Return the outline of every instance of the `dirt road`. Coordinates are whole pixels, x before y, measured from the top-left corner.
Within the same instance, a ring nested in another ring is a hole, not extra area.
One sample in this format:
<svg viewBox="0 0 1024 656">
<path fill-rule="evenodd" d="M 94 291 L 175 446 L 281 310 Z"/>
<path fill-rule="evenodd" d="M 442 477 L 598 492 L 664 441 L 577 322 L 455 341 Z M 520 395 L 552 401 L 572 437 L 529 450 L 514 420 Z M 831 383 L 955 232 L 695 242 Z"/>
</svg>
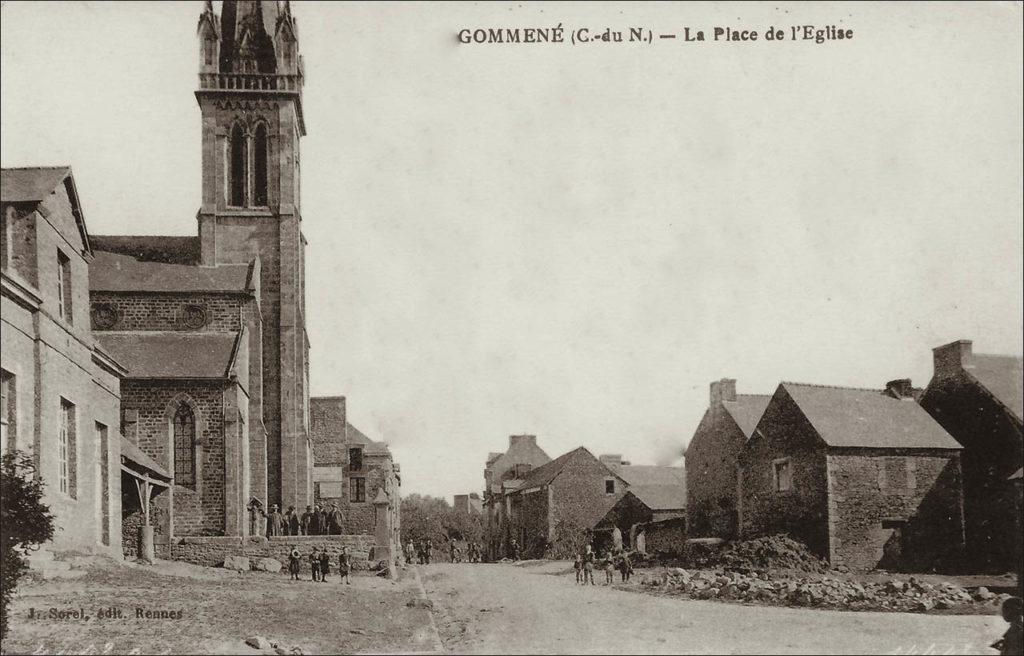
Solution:
<svg viewBox="0 0 1024 656">
<path fill-rule="evenodd" d="M 994 654 L 987 646 L 1006 629 L 1001 619 L 994 616 L 942 616 L 895 613 L 863 613 L 765 607 L 676 599 L 602 587 L 577 587 L 563 562 L 512 566 L 508 564 L 441 564 L 418 567 L 427 592 L 434 605 L 435 620 L 446 650 L 458 653 L 795 653 Z"/>
</svg>

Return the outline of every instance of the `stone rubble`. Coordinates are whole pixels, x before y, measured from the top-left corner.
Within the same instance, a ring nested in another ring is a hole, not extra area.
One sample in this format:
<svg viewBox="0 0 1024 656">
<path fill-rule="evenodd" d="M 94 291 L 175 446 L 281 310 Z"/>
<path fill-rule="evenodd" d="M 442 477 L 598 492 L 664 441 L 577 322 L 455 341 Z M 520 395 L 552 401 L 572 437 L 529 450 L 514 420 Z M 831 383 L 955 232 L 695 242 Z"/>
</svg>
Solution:
<svg viewBox="0 0 1024 656">
<path fill-rule="evenodd" d="M 765 571 L 752 572 L 696 570 L 692 571 L 681 568 L 670 568 L 659 576 L 641 572 L 638 581 L 643 586 L 652 587 L 697 599 L 716 599 L 765 604 L 850 610 L 911 611 L 921 612 L 979 604 L 985 604 L 998 608 L 1009 595 L 996 595 L 984 588 L 979 588 L 973 595 L 963 588 L 948 582 L 933 584 L 912 576 L 905 580 L 894 578 L 884 582 L 860 582 L 826 576 L 819 578 L 797 577 L 791 578 L 772 575 Z"/>
</svg>

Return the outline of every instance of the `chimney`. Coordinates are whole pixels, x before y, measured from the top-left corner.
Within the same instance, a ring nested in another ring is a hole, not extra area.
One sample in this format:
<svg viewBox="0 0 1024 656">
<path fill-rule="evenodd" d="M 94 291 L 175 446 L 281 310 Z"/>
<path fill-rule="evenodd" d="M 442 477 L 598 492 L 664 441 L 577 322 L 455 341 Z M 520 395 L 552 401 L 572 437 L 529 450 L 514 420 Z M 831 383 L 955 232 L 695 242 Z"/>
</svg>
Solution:
<svg viewBox="0 0 1024 656">
<path fill-rule="evenodd" d="M 904 378 L 888 381 L 885 386 L 885 392 L 894 398 L 899 399 L 905 399 L 914 400 L 914 392 L 911 379 Z"/>
<path fill-rule="evenodd" d="M 510 435 L 509 440 L 509 449 L 513 448 L 520 444 L 524 445 L 529 444 L 536 446 L 536 435 Z"/>
<path fill-rule="evenodd" d="M 711 404 L 718 402 L 728 401 L 732 402 L 736 401 L 736 380 L 724 378 L 710 383 L 710 400 Z"/>
<path fill-rule="evenodd" d="M 934 376 L 942 378 L 958 375 L 962 370 L 971 366 L 972 354 L 972 340 L 959 340 L 933 349 Z"/>
<path fill-rule="evenodd" d="M 599 461 L 614 471 L 617 471 L 621 465 L 625 464 L 622 460 L 622 454 L 603 454 L 599 456 Z"/>
</svg>

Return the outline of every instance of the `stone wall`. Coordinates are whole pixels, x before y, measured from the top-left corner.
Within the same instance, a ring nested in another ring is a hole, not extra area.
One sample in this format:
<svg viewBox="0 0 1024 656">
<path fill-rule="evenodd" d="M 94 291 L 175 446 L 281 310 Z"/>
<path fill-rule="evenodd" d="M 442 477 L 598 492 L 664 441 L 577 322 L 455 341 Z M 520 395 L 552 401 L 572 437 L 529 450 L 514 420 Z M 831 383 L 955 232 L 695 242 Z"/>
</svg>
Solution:
<svg viewBox="0 0 1024 656">
<path fill-rule="evenodd" d="M 831 563 L 861 570 L 880 568 L 891 570 L 924 571 L 956 562 L 962 554 L 963 536 L 961 497 L 961 477 L 958 453 L 954 451 L 933 451 L 861 450 L 828 454 L 831 493 L 829 511 Z"/>
<path fill-rule="evenodd" d="M 172 474 L 174 470 L 170 449 L 170 423 L 176 408 L 183 402 L 189 404 L 195 414 L 197 426 L 196 437 L 199 442 L 196 452 L 196 486 L 174 485 L 173 533 L 177 536 L 223 535 L 225 531 L 225 456 L 223 408 L 225 383 L 220 381 L 205 383 L 194 381 L 152 381 L 126 380 L 123 384 L 122 403 L 126 413 L 125 433 L 127 437 Z M 155 503 L 163 507 L 167 506 L 171 496 L 165 493 L 156 498 Z"/>
<path fill-rule="evenodd" d="M 687 489 L 687 509 L 693 537 L 713 536 L 726 538 L 733 537 L 736 529 L 737 477 L 738 459 L 746 439 L 743 433 L 719 401 L 707 410 L 686 450 L 685 464 Z"/>
<path fill-rule="evenodd" d="M 740 537 L 747 538 L 786 532 L 803 542 L 817 555 L 827 559 L 829 550 L 828 527 L 828 486 L 824 446 L 799 409 L 783 390 L 780 396 L 769 405 L 759 424 L 759 430 L 763 436 L 752 437 L 746 444 L 740 458 L 741 496 L 739 507 Z M 774 490 L 774 460 L 789 457 L 792 485 L 788 491 Z"/>
<path fill-rule="evenodd" d="M 644 535 L 644 545 L 647 553 L 656 554 L 676 554 L 681 553 L 685 546 L 687 537 L 687 525 L 686 518 L 680 517 L 671 519 L 643 524 L 637 527 L 638 531 L 642 530 Z"/>
<path fill-rule="evenodd" d="M 339 535 L 335 536 L 300 536 L 264 538 L 216 537 L 188 537 L 178 540 L 172 547 L 173 559 L 204 566 L 218 566 L 222 564 L 226 556 L 245 556 L 251 559 L 269 557 L 286 564 L 292 546 L 296 546 L 303 555 L 303 571 L 308 571 L 308 556 L 314 547 L 320 550 L 326 550 L 331 556 L 332 567 L 336 567 L 337 558 L 342 546 L 347 547 L 355 569 L 366 569 L 376 564 L 373 535 Z"/>
<path fill-rule="evenodd" d="M 199 305 L 205 309 L 207 322 L 201 329 L 208 332 L 237 332 L 242 328 L 243 316 L 240 310 L 252 298 L 247 294 L 209 293 L 177 293 L 115 292 L 94 291 L 91 295 L 92 305 L 103 304 L 113 306 L 117 312 L 117 321 L 112 325 L 92 326 L 98 330 L 139 331 L 195 331 L 195 327 L 186 326 L 182 319 L 182 310 L 185 305 Z"/>
</svg>

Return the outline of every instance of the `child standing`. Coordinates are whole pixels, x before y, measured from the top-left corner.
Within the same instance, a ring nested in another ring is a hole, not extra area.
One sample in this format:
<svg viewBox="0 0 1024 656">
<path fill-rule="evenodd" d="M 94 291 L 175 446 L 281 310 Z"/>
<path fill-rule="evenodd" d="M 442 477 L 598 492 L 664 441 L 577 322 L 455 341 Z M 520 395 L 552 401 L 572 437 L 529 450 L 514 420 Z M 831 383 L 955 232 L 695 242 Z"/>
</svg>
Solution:
<svg viewBox="0 0 1024 656">
<path fill-rule="evenodd" d="M 300 566 L 301 554 L 294 544 L 288 556 L 289 560 L 289 571 L 291 576 L 290 580 L 299 580 Z"/>
<path fill-rule="evenodd" d="M 583 555 L 584 585 L 586 585 L 589 580 L 590 585 L 595 585 L 593 577 L 593 574 L 595 555 L 590 544 L 588 544 Z"/>
<path fill-rule="evenodd" d="M 326 577 L 330 572 L 330 558 L 325 548 L 320 554 L 320 582 L 326 582 Z"/>
<path fill-rule="evenodd" d="M 632 573 L 632 566 L 631 561 L 627 553 L 622 553 L 619 557 L 618 566 L 622 583 L 628 582 Z"/>
<path fill-rule="evenodd" d="M 317 547 L 314 547 L 309 557 L 311 567 L 312 581 L 316 582 L 320 580 L 320 556 Z"/>
<path fill-rule="evenodd" d="M 614 561 L 610 552 L 606 552 L 603 561 L 603 566 L 605 573 L 605 584 L 610 586 L 613 582 L 614 570 Z"/>
<path fill-rule="evenodd" d="M 583 574 L 581 558 L 579 553 L 575 553 L 574 565 L 576 584 L 578 585 L 583 582 Z"/>
<path fill-rule="evenodd" d="M 347 547 L 342 546 L 339 556 L 339 575 L 342 581 L 349 585 L 350 585 L 350 580 L 349 576 L 350 568 L 350 558 L 347 552 Z"/>
</svg>

